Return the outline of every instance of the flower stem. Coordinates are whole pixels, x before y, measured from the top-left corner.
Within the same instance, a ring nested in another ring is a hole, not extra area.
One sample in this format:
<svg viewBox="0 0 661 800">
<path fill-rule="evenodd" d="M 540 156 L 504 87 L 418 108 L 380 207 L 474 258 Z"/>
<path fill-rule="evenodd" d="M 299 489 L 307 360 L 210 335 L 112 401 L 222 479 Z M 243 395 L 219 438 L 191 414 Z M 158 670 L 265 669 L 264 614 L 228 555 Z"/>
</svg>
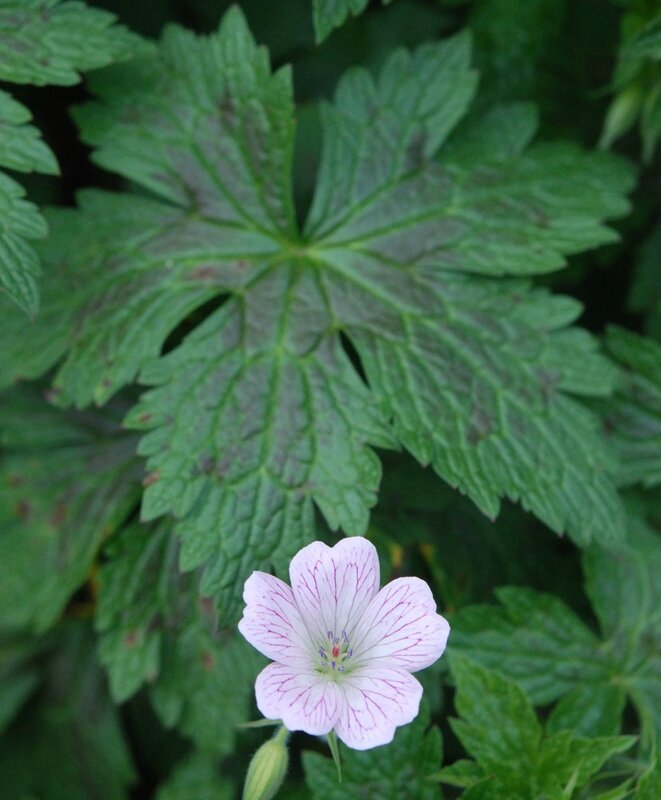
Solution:
<svg viewBox="0 0 661 800">
<path fill-rule="evenodd" d="M 336 765 L 338 777 L 338 783 L 342 783 L 342 777 L 341 762 L 338 741 L 335 733 L 332 729 L 327 735 L 327 741 L 334 761 Z"/>
</svg>

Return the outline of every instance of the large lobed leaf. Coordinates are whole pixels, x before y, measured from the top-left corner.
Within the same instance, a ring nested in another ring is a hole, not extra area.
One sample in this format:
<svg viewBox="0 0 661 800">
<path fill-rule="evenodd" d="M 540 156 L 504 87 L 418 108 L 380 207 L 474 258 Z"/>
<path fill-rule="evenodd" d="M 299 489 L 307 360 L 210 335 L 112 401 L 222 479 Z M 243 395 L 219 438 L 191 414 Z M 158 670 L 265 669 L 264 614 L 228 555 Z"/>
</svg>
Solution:
<svg viewBox="0 0 661 800">
<path fill-rule="evenodd" d="M 362 534 L 377 492 L 381 468 L 371 448 L 404 446 L 493 516 L 503 495 L 519 501 L 558 532 L 567 530 L 578 543 L 618 540 L 622 514 L 593 418 L 571 395 L 608 394 L 615 374 L 586 333 L 569 326 L 581 310 L 576 302 L 531 288 L 523 277 L 560 268 L 566 255 L 614 239 L 604 220 L 624 213 L 632 174 L 618 159 L 560 144 L 529 146 L 535 119 L 524 105 L 499 109 L 469 122 L 446 142 L 471 102 L 476 86 L 467 35 L 391 56 L 376 80 L 360 69 L 347 74 L 323 114 L 324 140 L 317 188 L 303 235 L 297 233 L 290 187 L 294 110 L 288 69 L 271 74 L 266 53 L 255 45 L 239 10 L 232 9 L 215 35 L 200 39 L 175 27 L 166 31 L 158 57 L 112 68 L 92 81 L 100 101 L 78 111 L 77 118 L 98 162 L 149 190 L 151 198 L 95 192 L 81 197 L 82 210 L 57 215 L 75 243 L 67 252 L 60 236 L 47 259 L 58 262 L 44 290 L 56 299 L 74 286 L 70 313 L 58 316 L 50 364 L 67 350 L 54 382 L 62 404 L 101 403 L 137 375 L 153 386 L 126 422 L 147 432 L 140 446 L 150 469 L 142 512 L 145 520 L 170 512 L 181 519 L 182 563 L 187 570 L 204 563 L 203 592 L 217 594 L 227 615 L 237 614 L 241 584 L 251 568 L 284 567 L 289 556 L 313 535 L 313 502 L 333 528 Z M 24 352 L 28 341 L 48 341 L 43 327 L 21 328 L 8 313 L 2 321 Z M 46 369 L 45 356 L 19 360 L 10 349 L 5 379 Z M 155 361 L 170 332 L 185 318 L 194 329 L 172 352 Z M 367 381 L 339 335 L 349 337 Z M 189 315 L 213 298 L 223 307 Z"/>
<path fill-rule="evenodd" d="M 586 588 L 600 623 L 601 636 L 596 634 L 558 598 L 522 588 L 503 588 L 496 592 L 501 606 L 471 605 L 453 617 L 452 647 L 489 666 L 498 668 L 518 681 L 534 703 L 545 704 L 559 700 L 549 719 L 550 730 L 572 728 L 582 735 L 611 735 L 619 732 L 626 699 L 633 703 L 640 718 L 644 737 L 661 736 L 661 657 L 658 645 L 661 635 L 661 585 L 658 579 L 661 568 L 661 550 L 658 537 L 639 520 L 632 517 L 626 543 L 613 550 L 592 546 L 584 555 Z"/>
</svg>

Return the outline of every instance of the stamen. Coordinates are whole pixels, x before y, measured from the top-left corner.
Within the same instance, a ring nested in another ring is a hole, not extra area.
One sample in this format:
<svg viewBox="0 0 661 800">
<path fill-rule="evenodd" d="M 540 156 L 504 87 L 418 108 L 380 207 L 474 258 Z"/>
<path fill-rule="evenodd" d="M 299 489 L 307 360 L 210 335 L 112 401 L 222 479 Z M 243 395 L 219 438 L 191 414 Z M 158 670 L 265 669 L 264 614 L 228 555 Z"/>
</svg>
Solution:
<svg viewBox="0 0 661 800">
<path fill-rule="evenodd" d="M 346 672 L 346 667 L 345 662 L 352 657 L 353 651 L 349 646 L 349 641 L 346 630 L 342 630 L 342 634 L 341 638 L 336 636 L 333 630 L 328 630 L 327 636 L 330 648 L 323 646 L 319 646 L 319 654 L 321 661 L 320 667 L 321 671 L 336 670 L 339 672 Z"/>
</svg>

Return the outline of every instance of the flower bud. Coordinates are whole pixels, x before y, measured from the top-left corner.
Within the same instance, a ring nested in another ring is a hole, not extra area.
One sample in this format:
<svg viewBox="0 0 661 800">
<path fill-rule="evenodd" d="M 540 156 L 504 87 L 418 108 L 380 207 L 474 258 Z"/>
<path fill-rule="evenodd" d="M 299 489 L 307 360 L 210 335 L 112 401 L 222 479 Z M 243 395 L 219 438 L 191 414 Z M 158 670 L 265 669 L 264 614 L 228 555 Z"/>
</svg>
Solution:
<svg viewBox="0 0 661 800">
<path fill-rule="evenodd" d="M 263 744 L 255 753 L 250 763 L 246 777 L 243 791 L 242 800 L 272 800 L 282 785 L 287 771 L 289 757 L 286 742 L 288 731 L 283 725 L 271 739 Z"/>
</svg>

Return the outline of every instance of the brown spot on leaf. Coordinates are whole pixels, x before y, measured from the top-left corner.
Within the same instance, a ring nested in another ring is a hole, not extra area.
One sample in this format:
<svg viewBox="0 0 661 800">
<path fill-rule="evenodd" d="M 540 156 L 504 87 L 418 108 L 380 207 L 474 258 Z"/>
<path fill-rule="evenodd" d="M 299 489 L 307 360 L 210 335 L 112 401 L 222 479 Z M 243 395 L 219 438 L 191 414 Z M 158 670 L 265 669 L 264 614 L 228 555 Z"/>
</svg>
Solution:
<svg viewBox="0 0 661 800">
<path fill-rule="evenodd" d="M 126 633 L 123 639 L 123 643 L 125 647 L 130 648 L 135 647 L 138 642 L 140 635 L 139 629 L 134 629 Z"/>
<path fill-rule="evenodd" d="M 204 455 L 199 458 L 198 464 L 200 472 L 204 474 L 211 474 L 213 471 L 215 462 L 213 457 L 209 455 Z"/>
<path fill-rule="evenodd" d="M 212 598 L 203 596 L 199 596 L 199 605 L 201 610 L 204 615 L 210 617 L 214 617 L 214 606 Z"/>
<path fill-rule="evenodd" d="M 9 485 L 13 487 L 19 487 L 25 483 L 25 479 L 21 476 L 13 474 L 15 475 L 9 475 L 7 480 Z"/>
<path fill-rule="evenodd" d="M 468 428 L 467 437 L 469 443 L 474 446 L 478 444 L 483 439 L 487 438 L 492 431 L 493 425 L 491 418 L 486 410 L 478 407 L 474 411 L 469 429 Z"/>
<path fill-rule="evenodd" d="M 140 423 L 146 423 L 150 421 L 152 417 L 153 416 L 149 413 L 143 413 L 138 416 L 137 421 Z"/>
<path fill-rule="evenodd" d="M 201 660 L 203 668 L 207 671 L 211 671 L 214 667 L 215 663 L 215 659 L 213 654 L 208 651 L 204 651 L 202 654 Z"/>
<path fill-rule="evenodd" d="M 539 368 L 536 372 L 540 388 L 545 399 L 548 401 L 555 395 L 556 387 L 560 377 L 559 373 L 555 371 Z"/>
<path fill-rule="evenodd" d="M 14 513 L 17 517 L 23 521 L 27 521 L 31 514 L 31 507 L 27 500 L 19 500 L 16 504 L 14 508 Z"/>
<path fill-rule="evenodd" d="M 211 281 L 219 279 L 220 276 L 218 267 L 211 265 L 201 265 L 194 269 L 190 274 L 191 280 L 202 281 Z"/>
<path fill-rule="evenodd" d="M 145 487 L 151 486 L 159 480 L 161 476 L 160 471 L 156 470 L 148 474 L 143 478 L 142 485 Z"/>
<path fill-rule="evenodd" d="M 68 507 L 63 503 L 57 503 L 52 512 L 49 519 L 52 526 L 57 528 L 62 526 L 66 520 L 68 515 Z"/>
</svg>

